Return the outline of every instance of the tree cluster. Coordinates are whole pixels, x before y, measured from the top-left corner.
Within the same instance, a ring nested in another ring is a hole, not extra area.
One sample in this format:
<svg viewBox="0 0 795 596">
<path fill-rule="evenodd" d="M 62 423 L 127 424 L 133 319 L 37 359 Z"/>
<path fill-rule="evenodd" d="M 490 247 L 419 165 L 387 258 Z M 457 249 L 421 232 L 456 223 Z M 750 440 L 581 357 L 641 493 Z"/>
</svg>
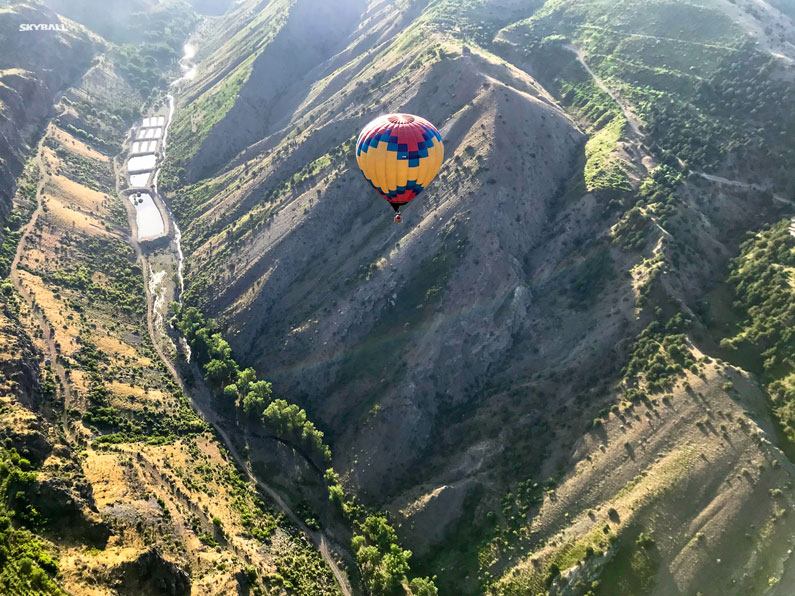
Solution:
<svg viewBox="0 0 795 596">
<path fill-rule="evenodd" d="M 212 321 L 207 321 L 197 308 L 191 307 L 182 310 L 175 303 L 172 307 L 178 319 L 178 328 L 188 342 L 198 362 L 202 368 L 208 385 L 223 402 L 237 406 L 248 420 L 261 423 L 269 432 L 307 451 L 310 456 L 325 464 L 331 463 L 331 451 L 324 441 L 324 434 L 308 418 L 305 410 L 282 399 L 273 399 L 271 383 L 257 379 L 256 372 L 251 368 L 241 369 L 233 357 L 231 347 L 216 329 Z"/>
</svg>

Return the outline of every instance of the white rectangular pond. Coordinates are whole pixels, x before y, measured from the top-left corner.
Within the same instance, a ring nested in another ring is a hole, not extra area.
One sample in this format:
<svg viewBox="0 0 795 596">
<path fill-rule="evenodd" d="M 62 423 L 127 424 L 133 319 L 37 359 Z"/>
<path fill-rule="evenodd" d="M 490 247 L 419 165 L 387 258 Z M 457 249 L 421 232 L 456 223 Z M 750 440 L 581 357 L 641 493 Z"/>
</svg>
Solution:
<svg viewBox="0 0 795 596">
<path fill-rule="evenodd" d="M 160 236 L 165 233 L 165 227 L 161 212 L 157 207 L 152 197 L 149 193 L 142 193 L 130 195 L 130 200 L 136 210 L 136 220 L 139 240 L 144 240 Z"/>
<path fill-rule="evenodd" d="M 165 116 L 158 116 L 154 117 L 150 117 L 144 118 L 142 123 L 142 127 L 146 128 L 147 127 L 161 127 L 165 125 Z"/>
<path fill-rule="evenodd" d="M 155 153 L 158 144 L 158 140 L 150 141 L 145 141 L 136 141 L 132 143 L 131 150 L 131 154 L 146 153 Z"/>
<path fill-rule="evenodd" d="M 136 140 L 159 139 L 162 135 L 162 128 L 142 128 L 137 131 L 136 136 Z"/>
<path fill-rule="evenodd" d="M 150 176 L 151 172 L 146 172 L 130 175 L 130 186 L 133 188 L 137 188 L 146 187 Z"/>
<path fill-rule="evenodd" d="M 156 165 L 156 156 L 153 154 L 131 157 L 128 162 L 128 172 L 152 171 Z"/>
</svg>

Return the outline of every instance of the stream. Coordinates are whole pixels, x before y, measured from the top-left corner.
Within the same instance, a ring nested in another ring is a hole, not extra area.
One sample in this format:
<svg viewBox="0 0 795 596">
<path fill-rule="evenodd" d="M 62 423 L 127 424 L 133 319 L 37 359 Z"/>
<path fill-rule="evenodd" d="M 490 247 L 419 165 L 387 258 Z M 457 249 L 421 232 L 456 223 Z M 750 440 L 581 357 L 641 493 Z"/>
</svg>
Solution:
<svg viewBox="0 0 795 596">
<path fill-rule="evenodd" d="M 197 66 L 191 61 L 196 54 L 196 46 L 187 42 L 183 47 L 183 58 L 178 61 L 183 74 L 171 83 L 171 87 L 179 88 L 180 83 L 191 80 L 196 76 Z M 182 305 L 182 295 L 184 291 L 184 279 L 183 275 L 184 265 L 184 255 L 181 246 L 181 232 L 177 224 L 176 219 L 168 206 L 163 202 L 166 207 L 168 215 L 174 227 L 174 241 L 178 257 L 177 274 L 179 285 L 178 303 Z M 169 101 L 169 116 L 165 129 L 162 147 L 164 161 L 166 156 L 166 145 L 168 129 L 172 120 L 175 105 L 173 95 L 169 94 L 167 97 Z M 190 348 L 184 338 L 180 338 L 183 344 L 188 362 L 191 355 Z M 157 191 L 157 179 L 159 169 L 154 181 L 156 193 Z"/>
<path fill-rule="evenodd" d="M 177 219 L 165 201 L 160 202 L 165 206 L 168 217 L 174 227 L 174 245 L 177 251 L 177 281 L 179 285 L 179 293 L 176 298 L 178 303 L 182 307 L 182 295 L 185 291 L 185 279 L 183 275 L 185 267 L 185 256 L 182 250 L 182 234 L 177 223 Z M 196 53 L 196 46 L 191 43 L 186 43 L 182 48 L 183 54 L 178 64 L 183 75 L 170 84 L 178 92 L 180 83 L 192 80 L 196 75 L 196 66 L 192 61 Z M 168 118 L 163 135 L 163 160 L 166 160 L 166 142 L 168 138 L 168 130 L 174 115 L 174 96 L 169 93 L 167 96 L 168 100 Z M 190 346 L 185 338 L 179 335 L 180 346 L 185 354 L 186 361 L 190 362 L 191 354 Z M 160 170 L 158 169 L 154 179 L 155 193 L 157 193 L 157 180 Z"/>
</svg>

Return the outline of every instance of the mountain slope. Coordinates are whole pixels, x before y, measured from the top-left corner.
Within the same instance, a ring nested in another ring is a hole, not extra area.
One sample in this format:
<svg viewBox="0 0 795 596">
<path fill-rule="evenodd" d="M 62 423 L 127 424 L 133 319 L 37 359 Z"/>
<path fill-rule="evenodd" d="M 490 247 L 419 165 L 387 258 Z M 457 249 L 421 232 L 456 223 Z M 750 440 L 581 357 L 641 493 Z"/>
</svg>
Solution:
<svg viewBox="0 0 795 596">
<path fill-rule="evenodd" d="M 117 157 L 129 151 L 129 129 L 145 111 L 163 103 L 162 90 L 137 89 L 136 56 L 146 49 L 115 46 L 92 35 L 92 51 L 75 78 L 49 106 L 44 127 L 33 153 L 19 180 L 3 178 L 3 186 L 18 187 L 4 234 L 0 307 L 0 440 L 0 592 L 11 595 L 50 594 L 92 595 L 278 593 L 304 596 L 341 593 L 332 571 L 301 528 L 283 513 L 284 504 L 261 493 L 208 424 L 199 416 L 155 348 L 149 333 L 149 258 L 165 260 L 156 248 L 145 257 L 132 235 L 135 209 L 118 190 L 124 182 Z M 149 71 L 158 78 L 167 75 L 155 61 Z M 174 41 L 161 31 L 166 44 Z"/>
<path fill-rule="evenodd" d="M 51 114 L 53 101 L 57 95 L 73 82 L 87 67 L 99 41 L 82 28 L 42 6 L 22 3 L 0 6 L 0 174 L 3 180 L 14 181 L 21 173 L 31 148 L 40 134 L 46 118 Z M 0 215 L 4 220 L 10 212 L 10 204 L 15 188 L 13 184 L 4 184 L 0 189 Z M 20 25 L 33 23 L 66 26 L 66 31 L 48 32 L 21 32 Z"/>
<path fill-rule="evenodd" d="M 75 3 L 48 1 L 75 21 L 26 49 L 19 21 L 64 18 L 26 1 L 2 9 L 2 187 L 8 193 L 1 250 L 0 367 L 0 542 L 9 547 L 0 582 L 13 593 L 135 594 L 163 590 L 172 594 L 260 593 L 297 595 L 349 593 L 434 595 L 428 576 L 447 594 L 610 596 L 720 594 L 789 595 L 795 570 L 791 555 L 795 421 L 793 308 L 795 108 L 795 31 L 790 0 L 621 0 L 272 0 Z M 358 132 L 373 117 L 392 110 L 420 113 L 441 129 L 447 157 L 437 179 L 405 211 L 400 227 L 357 169 L 352 147 Z M 144 115 L 167 114 L 166 88 L 177 97 L 160 184 L 175 220 L 160 243 L 138 243 L 135 210 L 122 194 L 129 127 Z M 199 65 L 171 86 L 186 37 Z"/>
<path fill-rule="evenodd" d="M 747 6 L 721 2 L 462 2 L 341 3 L 342 22 L 323 18 L 323 35 L 335 40 L 304 51 L 292 19 L 316 5 L 300 1 L 293 4 L 247 2 L 218 23 L 225 36 L 200 38 L 198 77 L 185 88 L 175 126 L 176 151 L 163 176 L 189 252 L 186 300 L 218 318 L 238 360 L 274 382 L 275 391 L 299 402 L 330 439 L 336 470 L 363 501 L 390 509 L 423 572 L 439 573 L 443 593 L 535 593 L 556 568 L 570 580 L 550 578 L 552 592 L 582 594 L 604 573 L 603 594 L 624 574 L 623 593 L 694 593 L 724 579 L 753 592 L 789 569 L 783 549 L 788 521 L 776 522 L 791 463 L 771 443 L 780 442 L 762 391 L 743 369 L 714 364 L 711 357 L 733 358 L 718 345 L 735 320 L 712 321 L 705 295 L 714 296 L 713 312 L 724 312 L 728 258 L 736 254 L 743 235 L 792 211 L 786 200 L 792 192 L 791 21 L 773 5 Z M 351 154 L 355 133 L 374 116 L 388 110 L 420 113 L 441 128 L 448 153 L 433 186 L 406 210 L 406 226 L 392 227 L 385 207 L 361 178 Z M 777 524 L 740 547 L 708 517 L 729 503 L 731 524 Z M 692 541 L 700 530 L 716 558 L 746 560 L 748 576 L 715 573 Z M 267 58 L 289 41 L 295 50 L 279 65 Z M 633 424 L 600 420 L 612 407 Z M 285 80 L 284 64 L 302 64 L 307 70 Z M 777 564 L 765 569 L 750 555 L 757 549 Z M 655 548 L 635 545 L 641 531 L 654 536 Z M 759 504 L 754 521 L 743 516 L 742 502 Z M 715 183 L 703 172 L 741 181 L 736 186 Z M 774 458 L 777 470 L 756 475 L 757 466 Z M 645 570 L 638 578 L 625 573 L 635 562 Z M 257 17 L 279 24 L 252 30 Z M 593 537 L 604 521 L 611 526 L 602 539 Z M 693 478 L 708 476 L 697 496 Z M 590 559 L 586 545 L 605 554 Z"/>
</svg>

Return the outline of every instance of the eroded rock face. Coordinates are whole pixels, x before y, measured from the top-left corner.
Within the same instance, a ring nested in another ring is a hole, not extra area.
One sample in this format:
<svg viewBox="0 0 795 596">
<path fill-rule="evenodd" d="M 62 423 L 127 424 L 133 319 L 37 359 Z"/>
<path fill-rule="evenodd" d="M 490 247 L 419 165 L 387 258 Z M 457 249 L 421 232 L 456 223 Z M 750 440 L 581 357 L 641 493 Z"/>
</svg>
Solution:
<svg viewBox="0 0 795 596">
<path fill-rule="evenodd" d="M 187 572 L 176 564 L 166 559 L 158 549 L 150 549 L 131 561 L 123 562 L 110 572 L 112 583 L 118 593 L 124 596 L 140 596 L 144 594 L 154 596 L 189 596 L 191 589 L 191 583 Z"/>
<path fill-rule="evenodd" d="M 23 333 L 15 316 L 0 302 L 0 339 L 5 357 L 0 360 L 0 379 L 6 382 L 10 393 L 21 403 L 33 410 L 37 410 L 41 399 L 39 383 L 40 373 L 36 351 L 30 338 Z M 34 434 L 42 430 L 40 426 L 35 422 L 30 422 Z M 23 432 L 21 428 L 13 426 L 5 428 L 6 431 Z M 20 442 L 25 443 L 24 439 L 20 436 Z M 36 445 L 30 445 L 37 451 Z"/>
<path fill-rule="evenodd" d="M 39 511 L 49 522 L 49 531 L 60 537 L 66 537 L 98 547 L 104 547 L 111 534 L 110 526 L 102 520 L 96 511 L 91 487 L 81 475 L 49 477 L 45 474 L 40 474 L 38 482 L 26 492 L 27 501 Z"/>
<path fill-rule="evenodd" d="M 14 181 L 20 174 L 29 149 L 43 128 L 45 117 L 51 113 L 55 96 L 83 73 L 92 56 L 95 42 L 88 37 L 85 31 L 69 23 L 65 31 L 23 32 L 19 30 L 20 24 L 63 24 L 62 20 L 51 10 L 39 4 L 19 3 L 5 9 L 0 22 L 0 107 L 0 169 L 0 180 Z M 13 184 L 2 184 L 0 188 L 0 216 L 4 217 L 10 210 L 9 203 L 14 191 Z"/>
<path fill-rule="evenodd" d="M 45 433 L 45 426 L 41 420 L 36 417 L 31 417 L 19 421 L 14 424 L 0 424 L 0 439 L 6 446 L 14 448 L 20 455 L 26 458 L 36 466 L 40 466 L 54 449 Z"/>
</svg>

